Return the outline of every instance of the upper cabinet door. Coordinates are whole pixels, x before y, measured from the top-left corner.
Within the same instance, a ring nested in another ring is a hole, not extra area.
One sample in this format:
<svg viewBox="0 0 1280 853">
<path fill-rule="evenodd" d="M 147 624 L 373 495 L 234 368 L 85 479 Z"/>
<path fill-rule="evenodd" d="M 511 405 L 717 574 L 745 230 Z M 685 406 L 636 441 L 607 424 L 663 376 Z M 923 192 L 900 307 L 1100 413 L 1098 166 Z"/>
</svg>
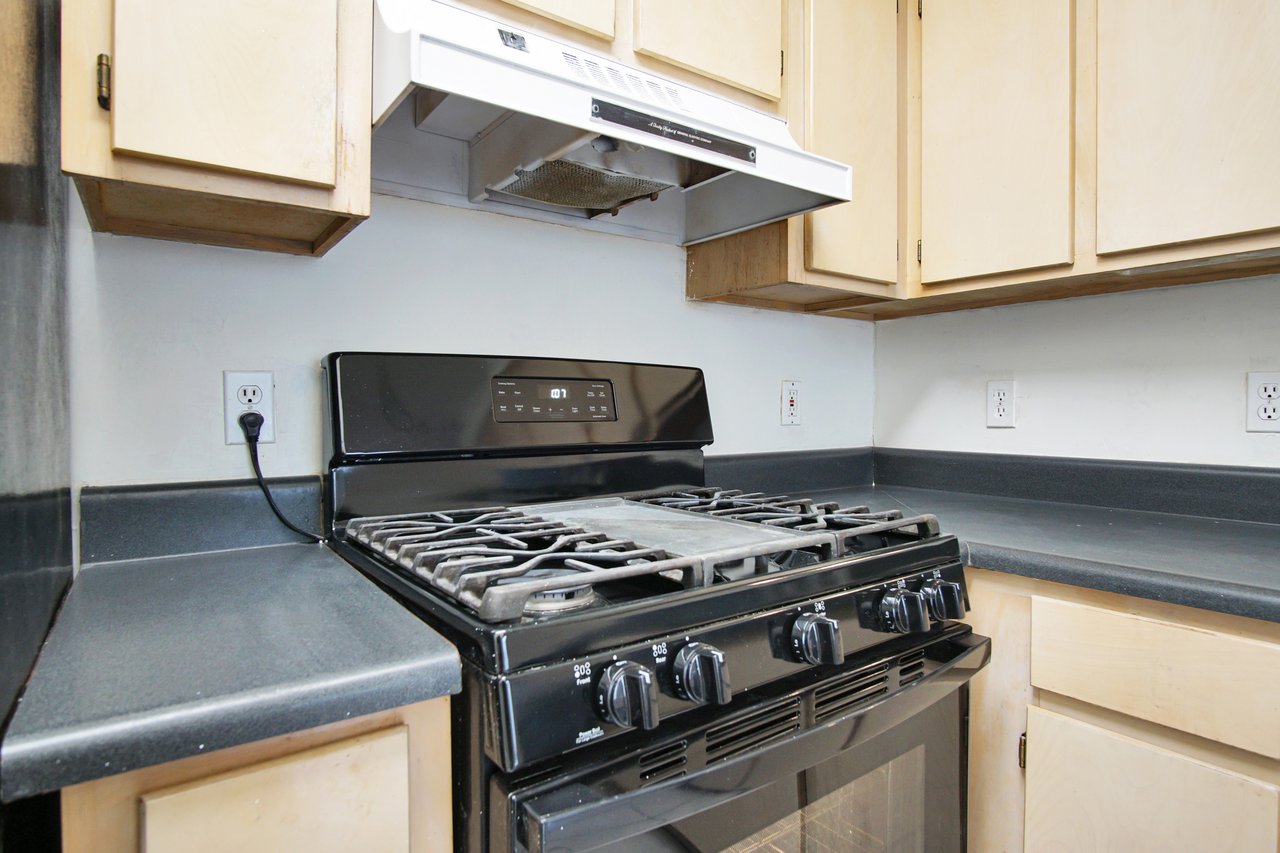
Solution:
<svg viewBox="0 0 1280 853">
<path fill-rule="evenodd" d="M 1098 252 L 1104 253 L 1280 228 L 1280 4 L 1272 0 L 1237 0 L 1229 4 L 1156 2 L 1149 0 L 1098 0 L 1098 156 Z"/>
<path fill-rule="evenodd" d="M 337 154 L 337 0 L 221 0 L 201 3 L 116 0 L 114 11 L 112 146 L 115 152 L 266 176 L 322 187 L 335 187 Z"/>
<path fill-rule="evenodd" d="M 807 148 L 816 153 L 854 166 L 853 201 L 807 215 L 806 266 L 811 270 L 890 283 L 897 277 L 897 201 L 898 183 L 897 90 L 897 42 L 895 5 L 889 0 L 849 0 L 845 2 L 811 1 L 808 10 L 809 49 L 807 123 Z"/>
<path fill-rule="evenodd" d="M 772 100 L 781 99 L 783 28 L 783 0 L 702 0 L 692 3 L 681 0 L 635 0 L 635 52 L 659 59 Z"/>
<path fill-rule="evenodd" d="M 924 0 L 922 17 L 921 280 L 928 283 L 1008 271 L 1072 263 L 1073 223 L 1072 0 Z"/>
<path fill-rule="evenodd" d="M 506 2 L 598 37 L 612 41 L 615 35 L 615 0 L 503 0 Z"/>
</svg>

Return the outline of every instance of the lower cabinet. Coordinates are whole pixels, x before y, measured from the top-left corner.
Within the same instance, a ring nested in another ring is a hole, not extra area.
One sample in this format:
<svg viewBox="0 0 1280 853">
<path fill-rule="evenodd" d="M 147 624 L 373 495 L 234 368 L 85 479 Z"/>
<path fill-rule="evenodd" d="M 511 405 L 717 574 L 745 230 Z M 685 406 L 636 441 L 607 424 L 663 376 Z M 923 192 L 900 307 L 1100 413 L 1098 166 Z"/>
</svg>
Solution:
<svg viewBox="0 0 1280 853">
<path fill-rule="evenodd" d="M 1277 832 L 1280 825 L 1280 799 L 1275 785 L 1060 714 L 1033 706 L 1028 709 L 1025 842 L 1027 850 L 1158 851 L 1274 851 L 1278 848 Z"/>
<path fill-rule="evenodd" d="M 1280 625 L 971 568 L 967 572 L 974 630 L 992 637 L 993 662 L 971 683 L 969 851 L 1280 851 L 1280 646 Z"/>
<path fill-rule="evenodd" d="M 62 796 L 63 850 L 67 853 L 171 853 L 212 853 L 216 851 L 307 851 L 311 853 L 369 850 L 391 853 L 442 853 L 452 850 L 451 825 L 449 701 L 445 698 L 100 779 L 64 789 Z"/>
</svg>

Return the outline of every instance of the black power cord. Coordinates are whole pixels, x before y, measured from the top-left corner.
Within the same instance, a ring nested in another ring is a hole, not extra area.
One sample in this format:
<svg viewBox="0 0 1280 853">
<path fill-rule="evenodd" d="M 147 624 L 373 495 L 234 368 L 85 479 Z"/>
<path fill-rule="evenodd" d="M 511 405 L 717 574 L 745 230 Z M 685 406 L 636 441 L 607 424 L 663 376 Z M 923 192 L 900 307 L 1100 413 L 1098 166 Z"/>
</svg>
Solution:
<svg viewBox="0 0 1280 853">
<path fill-rule="evenodd" d="M 283 514 L 275 502 L 267 486 L 261 470 L 258 453 L 258 446 L 260 434 L 265 418 L 257 411 L 248 411 L 238 417 L 238 422 L 244 434 L 250 457 L 251 464 L 258 484 L 270 508 L 281 522 L 289 529 L 315 543 L 324 543 L 325 539 L 302 529 L 290 522 Z"/>
</svg>

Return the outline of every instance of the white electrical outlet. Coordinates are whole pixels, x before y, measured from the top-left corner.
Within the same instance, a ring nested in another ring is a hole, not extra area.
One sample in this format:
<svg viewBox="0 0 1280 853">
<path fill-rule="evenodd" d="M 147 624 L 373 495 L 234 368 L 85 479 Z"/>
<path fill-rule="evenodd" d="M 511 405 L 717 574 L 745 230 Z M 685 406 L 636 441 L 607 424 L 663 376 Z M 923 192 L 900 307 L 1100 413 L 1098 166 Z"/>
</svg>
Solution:
<svg viewBox="0 0 1280 853">
<path fill-rule="evenodd" d="M 986 401 L 986 428 L 1014 428 L 1016 424 L 1016 382 L 1012 380 L 995 380 L 987 382 Z"/>
<path fill-rule="evenodd" d="M 781 395 L 780 408 L 781 412 L 780 421 L 781 425 L 799 425 L 801 421 L 799 405 L 799 394 L 800 382 L 792 380 L 783 380 L 781 386 Z"/>
<path fill-rule="evenodd" d="M 258 443 L 274 443 L 275 435 L 273 373 L 268 371 L 223 371 L 225 444 L 245 444 L 244 434 L 238 422 L 239 417 L 247 411 L 257 411 L 264 419 Z"/>
<path fill-rule="evenodd" d="M 1280 372 L 1251 372 L 1247 374 L 1246 393 L 1246 432 L 1271 432 L 1280 433 Z"/>
</svg>

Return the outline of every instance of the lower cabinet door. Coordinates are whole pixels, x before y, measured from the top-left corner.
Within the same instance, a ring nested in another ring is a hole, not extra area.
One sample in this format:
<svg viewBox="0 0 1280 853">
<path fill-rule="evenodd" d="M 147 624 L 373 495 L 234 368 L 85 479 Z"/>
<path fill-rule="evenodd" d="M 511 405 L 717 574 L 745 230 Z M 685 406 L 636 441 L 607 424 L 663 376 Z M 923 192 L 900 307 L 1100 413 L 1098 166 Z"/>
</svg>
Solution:
<svg viewBox="0 0 1280 853">
<path fill-rule="evenodd" d="M 142 795 L 142 850 L 148 853 L 211 853 L 215 851 L 336 853 L 363 850 L 385 853 L 409 853 L 408 735 L 406 726 L 398 726 L 193 782 Z"/>
<path fill-rule="evenodd" d="M 1276 786 L 1031 705 L 1028 709 L 1025 851 L 1276 851 L 1280 846 L 1280 790 Z"/>
</svg>

